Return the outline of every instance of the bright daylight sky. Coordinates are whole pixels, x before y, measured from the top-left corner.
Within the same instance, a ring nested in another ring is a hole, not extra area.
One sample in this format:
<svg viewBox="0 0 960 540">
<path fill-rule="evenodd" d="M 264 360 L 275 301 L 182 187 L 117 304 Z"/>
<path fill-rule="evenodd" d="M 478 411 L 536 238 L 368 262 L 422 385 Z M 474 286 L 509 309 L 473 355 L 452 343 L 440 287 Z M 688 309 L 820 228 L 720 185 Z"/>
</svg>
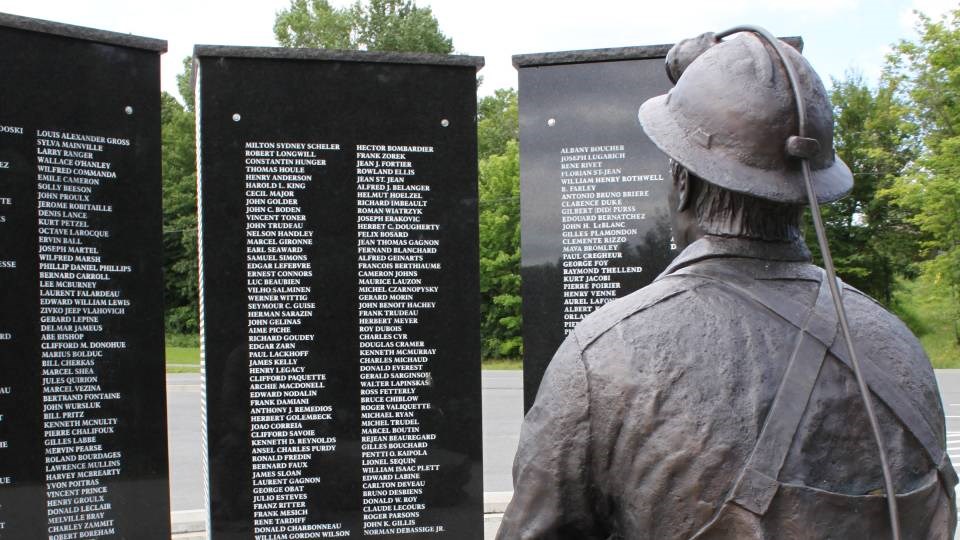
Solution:
<svg viewBox="0 0 960 540">
<path fill-rule="evenodd" d="M 889 45 L 902 38 L 915 38 L 913 9 L 936 16 L 960 5 L 956 0 L 629 0 L 486 0 L 478 3 L 461 0 L 417 0 L 419 6 L 431 6 L 443 32 L 454 40 L 456 52 L 487 57 L 481 94 L 490 94 L 499 87 L 516 87 L 517 77 L 510 60 L 513 54 L 670 43 L 708 31 L 718 31 L 740 24 L 759 24 L 777 35 L 800 35 L 805 39 L 805 54 L 828 86 L 830 77 L 842 77 L 845 71 L 853 67 L 875 82 Z M 168 40 L 169 52 L 162 59 L 162 88 L 178 96 L 174 77 L 180 71 L 182 58 L 192 53 L 193 44 L 276 46 L 272 30 L 275 13 L 290 4 L 287 0 L 21 0 L 0 0 L 1 12 Z M 334 6 L 350 5 L 350 0 L 330 0 Z"/>
</svg>

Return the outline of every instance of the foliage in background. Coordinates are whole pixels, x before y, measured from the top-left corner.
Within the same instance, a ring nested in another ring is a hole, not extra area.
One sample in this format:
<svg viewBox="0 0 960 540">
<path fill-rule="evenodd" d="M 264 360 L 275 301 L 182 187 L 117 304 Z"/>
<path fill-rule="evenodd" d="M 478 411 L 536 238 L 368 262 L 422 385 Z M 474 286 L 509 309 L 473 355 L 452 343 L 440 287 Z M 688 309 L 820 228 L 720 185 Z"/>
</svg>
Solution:
<svg viewBox="0 0 960 540">
<path fill-rule="evenodd" d="M 510 88 L 494 90 L 494 95 L 481 98 L 478 102 L 478 156 L 482 160 L 493 155 L 501 155 L 507 152 L 507 142 L 512 141 L 517 142 L 519 138 L 518 99 L 516 90 Z"/>
<path fill-rule="evenodd" d="M 495 90 L 494 95 L 482 98 L 478 104 L 478 149 L 479 157 L 480 232 L 481 346 L 482 358 L 519 358 L 522 354 L 520 278 L 520 216 L 518 120 L 517 93 L 512 89 Z"/>
<path fill-rule="evenodd" d="M 198 299 L 196 167 L 195 123 L 193 109 L 193 96 L 189 82 L 191 60 L 188 56 L 184 61 L 184 73 L 178 77 L 178 85 L 186 106 L 181 105 L 173 96 L 165 92 L 161 95 L 161 115 L 164 245 L 164 273 L 165 321 L 166 331 L 171 334 L 194 334 L 198 332 Z"/>
<path fill-rule="evenodd" d="M 440 31 L 438 23 L 429 7 L 419 7 L 411 0 L 370 0 L 366 2 L 357 1 L 350 8 L 336 8 L 331 6 L 327 0 L 292 0 L 288 8 L 277 13 L 273 31 L 279 44 L 286 47 L 318 47 L 336 49 L 380 51 L 449 53 L 453 52 L 453 42 Z"/>
<path fill-rule="evenodd" d="M 521 325 L 520 268 L 519 170 L 519 150 L 517 140 L 507 141 L 505 153 L 490 156 L 480 162 L 480 268 L 482 357 L 487 358 L 500 358 L 519 357 L 522 352 Z"/>
<path fill-rule="evenodd" d="M 188 348 L 195 348 L 199 349 L 199 334 L 184 334 L 166 333 L 166 343 L 167 347 Z"/>
<path fill-rule="evenodd" d="M 916 155 L 915 128 L 908 118 L 906 105 L 897 96 L 897 81 L 889 78 L 882 80 L 878 88 L 871 90 L 858 73 L 848 73 L 843 81 L 834 80 L 830 98 L 834 109 L 834 143 L 837 154 L 850 168 L 855 178 L 853 191 L 846 197 L 821 208 L 838 275 L 845 281 L 889 306 L 892 300 L 896 273 L 908 272 L 916 251 L 917 233 L 907 221 L 904 211 L 877 194 L 881 190 L 889 187 Z M 822 264 L 813 225 L 806 227 L 806 241 L 818 264 Z"/>
<path fill-rule="evenodd" d="M 192 78 L 193 66 L 193 58 L 187 55 L 182 61 L 182 71 L 176 76 L 177 88 L 182 100 L 185 105 L 185 110 L 191 113 L 192 117 L 195 107 L 195 96 Z"/>
<path fill-rule="evenodd" d="M 955 334 L 955 300 L 942 294 L 942 287 L 931 281 L 926 275 L 914 280 L 903 281 L 894 294 L 895 311 L 917 335 L 934 368 L 960 368 L 960 349 L 957 345 Z"/>
<path fill-rule="evenodd" d="M 919 129 L 921 148 L 919 156 L 907 171 L 882 193 L 908 215 L 908 221 L 919 230 L 922 261 L 919 266 L 926 284 L 937 287 L 938 295 L 949 300 L 942 307 L 952 319 L 953 354 L 960 356 L 960 9 L 956 9 L 936 22 L 921 14 L 918 29 L 920 37 L 917 42 L 902 41 L 888 58 L 887 76 L 899 80 Z"/>
</svg>

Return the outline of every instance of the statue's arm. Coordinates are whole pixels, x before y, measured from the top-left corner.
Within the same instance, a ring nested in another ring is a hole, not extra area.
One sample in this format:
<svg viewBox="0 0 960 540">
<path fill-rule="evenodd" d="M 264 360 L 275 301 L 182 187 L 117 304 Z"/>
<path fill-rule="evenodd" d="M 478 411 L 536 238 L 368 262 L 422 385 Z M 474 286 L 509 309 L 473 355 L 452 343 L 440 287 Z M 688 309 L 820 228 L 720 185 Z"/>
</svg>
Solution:
<svg viewBox="0 0 960 540">
<path fill-rule="evenodd" d="M 525 417 L 513 470 L 514 496 L 504 515 L 498 535 L 499 540 L 591 539 L 608 537 L 599 531 L 594 513 L 589 474 L 590 414 L 587 375 L 575 337 L 572 333 L 558 350 L 545 373 L 535 403 Z"/>
</svg>

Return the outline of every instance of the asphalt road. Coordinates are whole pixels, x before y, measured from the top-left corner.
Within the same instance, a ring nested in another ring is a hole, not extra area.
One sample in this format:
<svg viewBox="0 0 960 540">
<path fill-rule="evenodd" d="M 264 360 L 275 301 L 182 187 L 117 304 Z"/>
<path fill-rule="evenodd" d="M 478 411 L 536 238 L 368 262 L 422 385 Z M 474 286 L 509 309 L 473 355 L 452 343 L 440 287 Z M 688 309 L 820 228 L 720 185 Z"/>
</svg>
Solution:
<svg viewBox="0 0 960 540">
<path fill-rule="evenodd" d="M 169 457 L 172 511 L 199 510 L 205 506 L 202 476 L 201 409 L 201 380 L 199 374 L 168 374 L 167 379 Z M 482 371 L 484 477 L 484 491 L 512 491 L 511 467 L 519 436 L 520 424 L 522 420 L 522 373 L 518 371 Z"/>
<path fill-rule="evenodd" d="M 171 492 L 171 506 L 173 511 L 192 510 L 205 508 L 205 498 L 203 494 L 202 469 L 201 410 L 201 379 L 199 374 L 167 374 L 168 443 Z"/>
</svg>

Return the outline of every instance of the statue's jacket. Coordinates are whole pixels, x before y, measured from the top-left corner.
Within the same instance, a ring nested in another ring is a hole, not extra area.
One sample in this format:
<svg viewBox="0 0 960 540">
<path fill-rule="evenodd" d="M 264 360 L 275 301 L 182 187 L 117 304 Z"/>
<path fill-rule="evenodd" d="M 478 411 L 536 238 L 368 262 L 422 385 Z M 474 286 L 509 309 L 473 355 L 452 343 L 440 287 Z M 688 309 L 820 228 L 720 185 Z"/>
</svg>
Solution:
<svg viewBox="0 0 960 540">
<path fill-rule="evenodd" d="M 504 515 L 499 539 L 846 538 L 890 538 L 890 532 L 879 456 L 821 269 L 811 264 L 803 243 L 779 244 L 707 236 L 688 246 L 653 284 L 604 306 L 579 323 L 556 352 L 524 423 L 514 467 L 514 496 Z M 842 284 L 843 301 L 866 382 L 871 391 L 896 488 L 904 538 L 953 538 L 956 521 L 954 494 L 956 476 L 945 449 L 944 418 L 934 373 L 919 343 L 903 323 L 861 292 Z"/>
</svg>

